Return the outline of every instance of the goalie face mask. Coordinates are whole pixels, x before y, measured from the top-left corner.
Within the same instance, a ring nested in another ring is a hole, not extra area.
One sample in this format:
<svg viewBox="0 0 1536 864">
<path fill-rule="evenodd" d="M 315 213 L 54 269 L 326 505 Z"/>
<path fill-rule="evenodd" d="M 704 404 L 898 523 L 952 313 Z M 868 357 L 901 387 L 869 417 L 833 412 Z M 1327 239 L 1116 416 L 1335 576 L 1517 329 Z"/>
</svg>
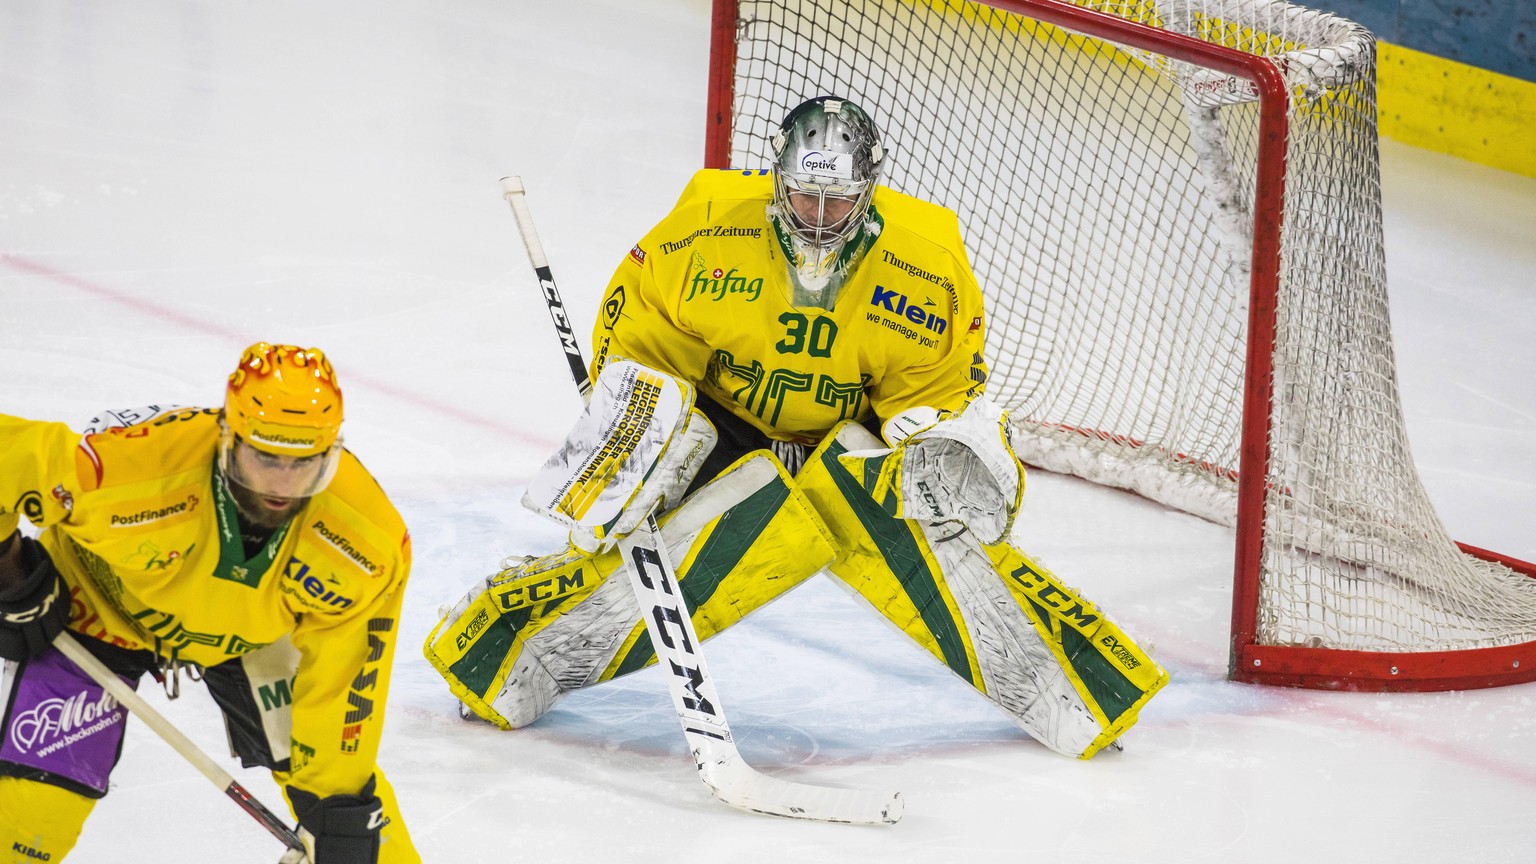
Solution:
<svg viewBox="0 0 1536 864">
<path fill-rule="evenodd" d="M 846 100 L 825 96 L 810 100 L 790 111 L 772 140 L 774 197 L 769 214 L 790 259 L 799 286 L 819 296 L 840 267 L 846 265 L 845 248 L 865 227 L 884 155 L 874 123 L 862 109 Z M 822 299 L 830 307 L 830 296 Z"/>
<path fill-rule="evenodd" d="M 884 155 L 874 123 L 862 109 L 847 100 L 824 96 L 804 102 L 789 113 L 772 139 L 775 210 L 798 240 L 823 249 L 848 240 L 865 218 L 879 176 Z"/>
</svg>

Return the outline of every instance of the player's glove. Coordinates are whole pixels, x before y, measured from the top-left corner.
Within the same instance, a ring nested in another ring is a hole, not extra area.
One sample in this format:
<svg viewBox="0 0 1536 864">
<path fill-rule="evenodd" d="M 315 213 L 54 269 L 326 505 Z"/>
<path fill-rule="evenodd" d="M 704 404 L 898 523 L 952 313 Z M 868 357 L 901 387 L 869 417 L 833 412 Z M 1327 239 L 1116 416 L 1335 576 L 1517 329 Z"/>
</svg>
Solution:
<svg viewBox="0 0 1536 864">
<path fill-rule="evenodd" d="M 314 864 L 377 864 L 380 845 L 380 832 L 385 823 L 382 801 L 374 794 L 375 780 L 371 778 L 358 795 L 333 795 L 322 798 L 292 785 L 286 787 L 288 798 L 299 821 L 299 837 L 305 844 L 309 863 Z"/>
<path fill-rule="evenodd" d="M 8 660 L 20 661 L 38 656 L 49 648 L 53 640 L 66 626 L 69 614 L 69 594 L 59 573 L 47 552 L 35 539 L 18 535 L 0 546 L 8 547 L 11 543 L 20 544 L 19 560 L 21 580 L 0 592 L 0 656 Z"/>
<path fill-rule="evenodd" d="M 915 408 L 894 416 L 882 430 L 893 449 L 845 453 L 839 460 L 864 475 L 864 463 L 878 461 L 878 478 L 869 493 L 895 517 L 930 522 L 958 521 L 984 544 L 995 544 L 1008 536 L 1022 499 L 1025 475 L 1009 441 L 1006 412 L 981 396 L 959 413 L 945 416 L 931 408 Z"/>
</svg>

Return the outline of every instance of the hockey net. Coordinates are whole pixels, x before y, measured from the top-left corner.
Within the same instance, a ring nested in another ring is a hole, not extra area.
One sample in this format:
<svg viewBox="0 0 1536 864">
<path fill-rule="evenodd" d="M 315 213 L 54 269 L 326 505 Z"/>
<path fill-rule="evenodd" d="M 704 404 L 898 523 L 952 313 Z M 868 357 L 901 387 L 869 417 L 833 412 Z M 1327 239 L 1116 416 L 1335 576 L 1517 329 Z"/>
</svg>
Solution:
<svg viewBox="0 0 1536 864">
<path fill-rule="evenodd" d="M 1231 674 L 1245 681 L 1355 689 L 1444 689 L 1532 681 L 1536 671 L 1536 567 L 1453 542 L 1430 505 L 1410 456 L 1397 391 L 1387 303 L 1377 154 L 1374 39 L 1348 20 L 1271 0 L 997 0 L 986 5 L 958 0 L 716 0 L 706 163 L 714 167 L 767 165 L 770 135 L 790 108 L 815 94 L 846 95 L 872 112 L 891 154 L 883 183 L 955 210 L 988 305 L 989 394 L 1012 411 L 1019 454 L 1027 463 L 1122 488 L 1238 529 Z"/>
</svg>

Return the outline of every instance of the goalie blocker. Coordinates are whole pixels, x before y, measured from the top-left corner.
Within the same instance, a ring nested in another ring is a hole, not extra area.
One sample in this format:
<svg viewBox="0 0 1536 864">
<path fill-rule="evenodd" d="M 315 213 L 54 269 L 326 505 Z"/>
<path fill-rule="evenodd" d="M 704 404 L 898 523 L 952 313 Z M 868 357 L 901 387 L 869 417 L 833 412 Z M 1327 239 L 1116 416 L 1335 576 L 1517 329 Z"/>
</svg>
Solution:
<svg viewBox="0 0 1536 864">
<path fill-rule="evenodd" d="M 673 509 L 716 443 L 716 431 L 703 414 L 693 408 L 694 394 L 691 384 L 628 360 L 611 362 L 597 378 L 589 402 L 566 441 L 531 480 L 522 502 L 526 507 L 572 528 L 573 545 L 596 552 L 610 548 L 615 540 L 634 531 L 651 511 Z"/>
</svg>

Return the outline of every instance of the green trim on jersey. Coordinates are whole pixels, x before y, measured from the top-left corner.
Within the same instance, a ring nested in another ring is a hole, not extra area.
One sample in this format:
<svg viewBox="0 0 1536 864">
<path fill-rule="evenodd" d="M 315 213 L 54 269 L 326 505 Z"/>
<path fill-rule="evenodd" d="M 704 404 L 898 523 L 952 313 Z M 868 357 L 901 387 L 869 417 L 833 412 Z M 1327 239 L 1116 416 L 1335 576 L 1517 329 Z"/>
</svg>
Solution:
<svg viewBox="0 0 1536 864">
<path fill-rule="evenodd" d="M 271 567 L 292 523 L 292 519 L 276 529 L 256 555 L 247 558 L 239 529 L 238 511 L 216 463 L 212 477 L 213 494 L 219 526 L 218 537 L 220 544 L 219 558 L 212 575 L 216 578 L 234 582 L 254 588 L 259 586 L 263 576 Z"/>
</svg>

